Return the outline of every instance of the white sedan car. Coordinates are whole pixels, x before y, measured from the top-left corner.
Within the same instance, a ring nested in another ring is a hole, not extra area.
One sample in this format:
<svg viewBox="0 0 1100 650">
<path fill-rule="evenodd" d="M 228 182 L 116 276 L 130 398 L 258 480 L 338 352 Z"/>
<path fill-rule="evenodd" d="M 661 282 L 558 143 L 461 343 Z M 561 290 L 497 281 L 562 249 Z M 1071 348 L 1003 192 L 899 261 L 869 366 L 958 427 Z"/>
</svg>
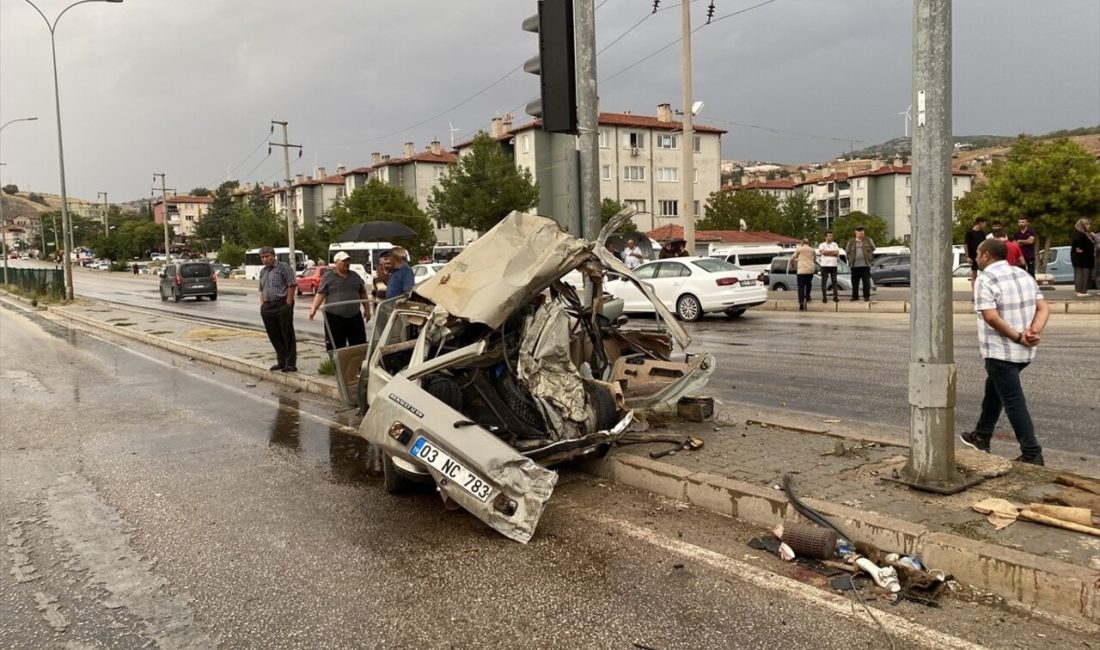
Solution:
<svg viewBox="0 0 1100 650">
<path fill-rule="evenodd" d="M 411 267 L 414 275 L 414 284 L 419 284 L 438 273 L 446 264 L 440 263 L 423 263 L 421 264 L 417 264 Z"/>
<path fill-rule="evenodd" d="M 705 313 L 722 312 L 732 318 L 741 316 L 747 309 L 764 303 L 767 298 L 767 287 L 757 280 L 757 273 L 744 270 L 724 260 L 707 257 L 679 257 L 648 262 L 634 269 L 635 276 L 652 288 L 661 302 L 681 319 L 687 321 L 698 321 Z M 625 313 L 652 313 L 653 306 L 639 289 L 631 283 L 615 277 L 604 284 L 605 291 L 623 299 Z"/>
</svg>

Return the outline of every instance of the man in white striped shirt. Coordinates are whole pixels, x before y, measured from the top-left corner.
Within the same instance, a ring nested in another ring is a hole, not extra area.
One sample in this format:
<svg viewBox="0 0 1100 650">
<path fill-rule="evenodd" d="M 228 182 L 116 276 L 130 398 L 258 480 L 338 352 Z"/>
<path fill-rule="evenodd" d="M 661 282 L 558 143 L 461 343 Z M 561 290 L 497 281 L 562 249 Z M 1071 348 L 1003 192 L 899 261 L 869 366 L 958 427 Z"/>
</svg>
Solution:
<svg viewBox="0 0 1100 650">
<path fill-rule="evenodd" d="M 1024 270 L 1006 263 L 1007 247 L 1003 240 L 988 239 L 979 244 L 976 261 L 981 272 L 975 282 L 975 309 L 978 314 L 978 340 L 987 375 L 981 413 L 974 430 L 961 435 L 962 441 L 969 446 L 988 452 L 993 431 L 1003 408 L 1022 450 L 1016 461 L 1043 466 L 1042 449 L 1037 440 L 1020 381 L 1020 373 L 1034 359 L 1041 333 L 1049 318 L 1049 308 L 1034 279 Z"/>
</svg>

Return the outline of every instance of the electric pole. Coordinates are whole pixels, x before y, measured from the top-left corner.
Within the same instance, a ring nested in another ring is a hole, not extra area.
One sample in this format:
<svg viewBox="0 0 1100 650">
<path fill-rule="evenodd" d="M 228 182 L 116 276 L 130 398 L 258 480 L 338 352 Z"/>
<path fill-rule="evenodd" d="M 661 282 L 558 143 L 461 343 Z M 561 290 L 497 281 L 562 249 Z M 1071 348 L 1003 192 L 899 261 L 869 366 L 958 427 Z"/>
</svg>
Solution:
<svg viewBox="0 0 1100 650">
<path fill-rule="evenodd" d="M 269 146 L 283 147 L 284 156 L 285 188 L 284 212 L 286 216 L 288 235 L 288 244 L 289 250 L 288 259 L 292 268 L 297 272 L 298 268 L 295 247 L 295 240 L 294 233 L 297 221 L 296 210 L 292 211 L 290 206 L 291 188 L 289 153 L 289 148 L 298 148 L 299 158 L 302 154 L 302 145 L 288 144 L 288 121 L 271 120 L 273 133 L 275 124 L 281 125 L 283 138 L 282 143 L 273 143 L 269 142 Z"/>
<path fill-rule="evenodd" d="M 595 241 L 601 229 L 598 123 L 595 16 L 594 0 L 576 0 L 575 29 L 576 68 L 579 73 L 576 78 L 577 92 L 577 112 L 581 199 L 581 237 Z"/>
<path fill-rule="evenodd" d="M 692 92 L 691 31 L 690 0 L 683 0 L 682 5 L 682 118 L 683 131 L 682 194 L 684 221 L 684 237 L 689 255 L 695 255 L 694 187 L 693 189 L 694 177 L 693 154 L 694 144 L 692 105 L 693 101 Z"/>
<path fill-rule="evenodd" d="M 171 261 L 168 223 L 167 192 L 170 189 L 175 192 L 174 188 L 165 188 L 165 173 L 153 173 L 154 181 L 159 177 L 161 181 L 162 201 L 164 236 L 165 258 L 165 266 Z"/>
<path fill-rule="evenodd" d="M 954 429 L 956 386 L 956 367 L 953 360 L 953 326 L 950 265 L 952 205 L 951 201 L 952 101 L 951 91 L 952 21 L 951 0 L 914 0 L 913 79 L 913 104 L 917 109 L 912 135 L 913 310 L 911 316 L 911 345 L 909 367 L 909 400 L 911 407 L 910 451 L 903 482 L 914 488 L 945 494 L 956 493 L 971 484 L 956 471 L 954 452 Z"/>
<path fill-rule="evenodd" d="M 109 237 L 108 218 L 108 211 L 107 192 L 99 192 L 97 193 L 103 200 L 103 215 L 104 231 L 105 237 Z"/>
</svg>

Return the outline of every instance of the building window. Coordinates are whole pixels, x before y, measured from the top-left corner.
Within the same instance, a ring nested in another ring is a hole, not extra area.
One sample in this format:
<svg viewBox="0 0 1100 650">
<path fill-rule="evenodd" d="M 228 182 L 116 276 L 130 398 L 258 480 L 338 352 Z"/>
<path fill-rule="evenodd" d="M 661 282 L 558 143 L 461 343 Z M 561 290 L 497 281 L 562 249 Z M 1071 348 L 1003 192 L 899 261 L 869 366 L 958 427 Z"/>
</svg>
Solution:
<svg viewBox="0 0 1100 650">
<path fill-rule="evenodd" d="M 701 152 L 701 137 L 696 135 L 697 136 L 693 136 L 693 152 L 697 153 Z"/>
<path fill-rule="evenodd" d="M 906 175 L 905 180 L 905 187 L 911 187 L 911 177 Z"/>
<path fill-rule="evenodd" d="M 611 167 L 608 163 L 601 166 L 601 180 L 611 180 Z"/>
<path fill-rule="evenodd" d="M 644 133 L 631 131 L 624 133 L 624 148 L 631 149 L 637 149 L 641 150 L 645 149 L 645 142 Z"/>
<path fill-rule="evenodd" d="M 443 179 L 446 168 L 441 166 L 436 166 L 433 171 L 433 179 L 438 180 Z"/>
<path fill-rule="evenodd" d="M 530 134 L 524 134 L 521 140 L 522 144 L 522 153 L 530 153 Z"/>
<path fill-rule="evenodd" d="M 906 204 L 907 206 L 911 205 L 911 195 L 906 195 Z"/>
<path fill-rule="evenodd" d="M 435 225 L 437 230 L 441 230 L 445 228 L 446 226 L 443 220 L 442 219 L 438 219 L 435 221 Z"/>
<path fill-rule="evenodd" d="M 609 148 L 609 135 L 607 129 L 600 129 L 598 139 L 600 148 Z"/>
<path fill-rule="evenodd" d="M 698 183 L 698 170 L 694 168 L 693 169 L 693 183 L 696 184 Z"/>
<path fill-rule="evenodd" d="M 857 197 L 856 201 L 857 209 L 858 210 L 862 211 L 864 206 L 864 199 L 861 197 Z"/>
<path fill-rule="evenodd" d="M 664 149 L 678 149 L 678 140 L 677 136 L 670 134 L 658 134 L 656 137 L 656 147 Z"/>
<path fill-rule="evenodd" d="M 674 217 L 678 216 L 678 201 L 674 200 L 659 200 L 659 211 L 658 216 L 665 217 Z"/>
<path fill-rule="evenodd" d="M 700 213 L 700 203 L 698 200 L 694 200 L 693 203 L 693 214 L 695 217 L 699 217 Z"/>
<path fill-rule="evenodd" d="M 637 213 L 641 214 L 646 212 L 646 200 L 637 200 L 627 199 L 623 201 L 625 206 L 631 207 L 635 209 Z"/>
<path fill-rule="evenodd" d="M 645 181 L 645 167 L 641 166 L 626 166 L 623 170 L 623 180 L 630 181 Z"/>
<path fill-rule="evenodd" d="M 959 181 L 958 177 L 953 177 L 953 186 L 957 187 L 959 183 L 958 181 Z"/>
<path fill-rule="evenodd" d="M 863 179 L 857 179 L 856 184 L 856 189 L 862 189 L 863 187 Z"/>
<path fill-rule="evenodd" d="M 656 180 L 659 182 L 678 182 L 678 169 L 674 167 L 660 167 L 656 169 Z"/>
<path fill-rule="evenodd" d="M 185 219 L 190 222 L 193 221 L 194 221 L 194 216 L 192 215 L 186 215 Z"/>
</svg>

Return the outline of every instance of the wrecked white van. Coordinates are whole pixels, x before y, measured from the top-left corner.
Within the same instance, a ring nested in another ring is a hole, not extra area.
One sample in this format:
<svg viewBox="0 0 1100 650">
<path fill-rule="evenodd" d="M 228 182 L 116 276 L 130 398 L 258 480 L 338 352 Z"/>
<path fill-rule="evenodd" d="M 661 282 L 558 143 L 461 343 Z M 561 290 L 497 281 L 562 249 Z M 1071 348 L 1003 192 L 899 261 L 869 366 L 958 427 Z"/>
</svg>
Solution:
<svg viewBox="0 0 1100 650">
<path fill-rule="evenodd" d="M 620 322 L 610 322 L 601 314 L 602 280 L 606 271 L 632 278 L 629 270 L 600 244 L 575 238 L 547 218 L 514 212 L 409 294 L 383 302 L 374 315 L 369 343 L 336 352 L 343 389 L 367 409 L 358 434 L 382 449 L 385 489 L 401 493 L 415 480 L 433 480 L 444 499 L 459 505 L 512 540 L 528 542 L 558 478 L 548 465 L 606 451 L 631 423 L 635 411 L 675 403 L 681 396 L 704 387 L 716 364 L 711 354 L 673 358 L 674 350 L 687 348 L 690 339 L 646 286 L 633 280 L 649 296 L 667 329 L 629 330 Z M 593 282 L 593 299 L 587 303 L 560 278 L 577 268 Z M 358 373 L 358 397 L 350 389 L 356 357 L 363 360 Z M 619 222 L 613 220 L 600 239 Z"/>
</svg>

